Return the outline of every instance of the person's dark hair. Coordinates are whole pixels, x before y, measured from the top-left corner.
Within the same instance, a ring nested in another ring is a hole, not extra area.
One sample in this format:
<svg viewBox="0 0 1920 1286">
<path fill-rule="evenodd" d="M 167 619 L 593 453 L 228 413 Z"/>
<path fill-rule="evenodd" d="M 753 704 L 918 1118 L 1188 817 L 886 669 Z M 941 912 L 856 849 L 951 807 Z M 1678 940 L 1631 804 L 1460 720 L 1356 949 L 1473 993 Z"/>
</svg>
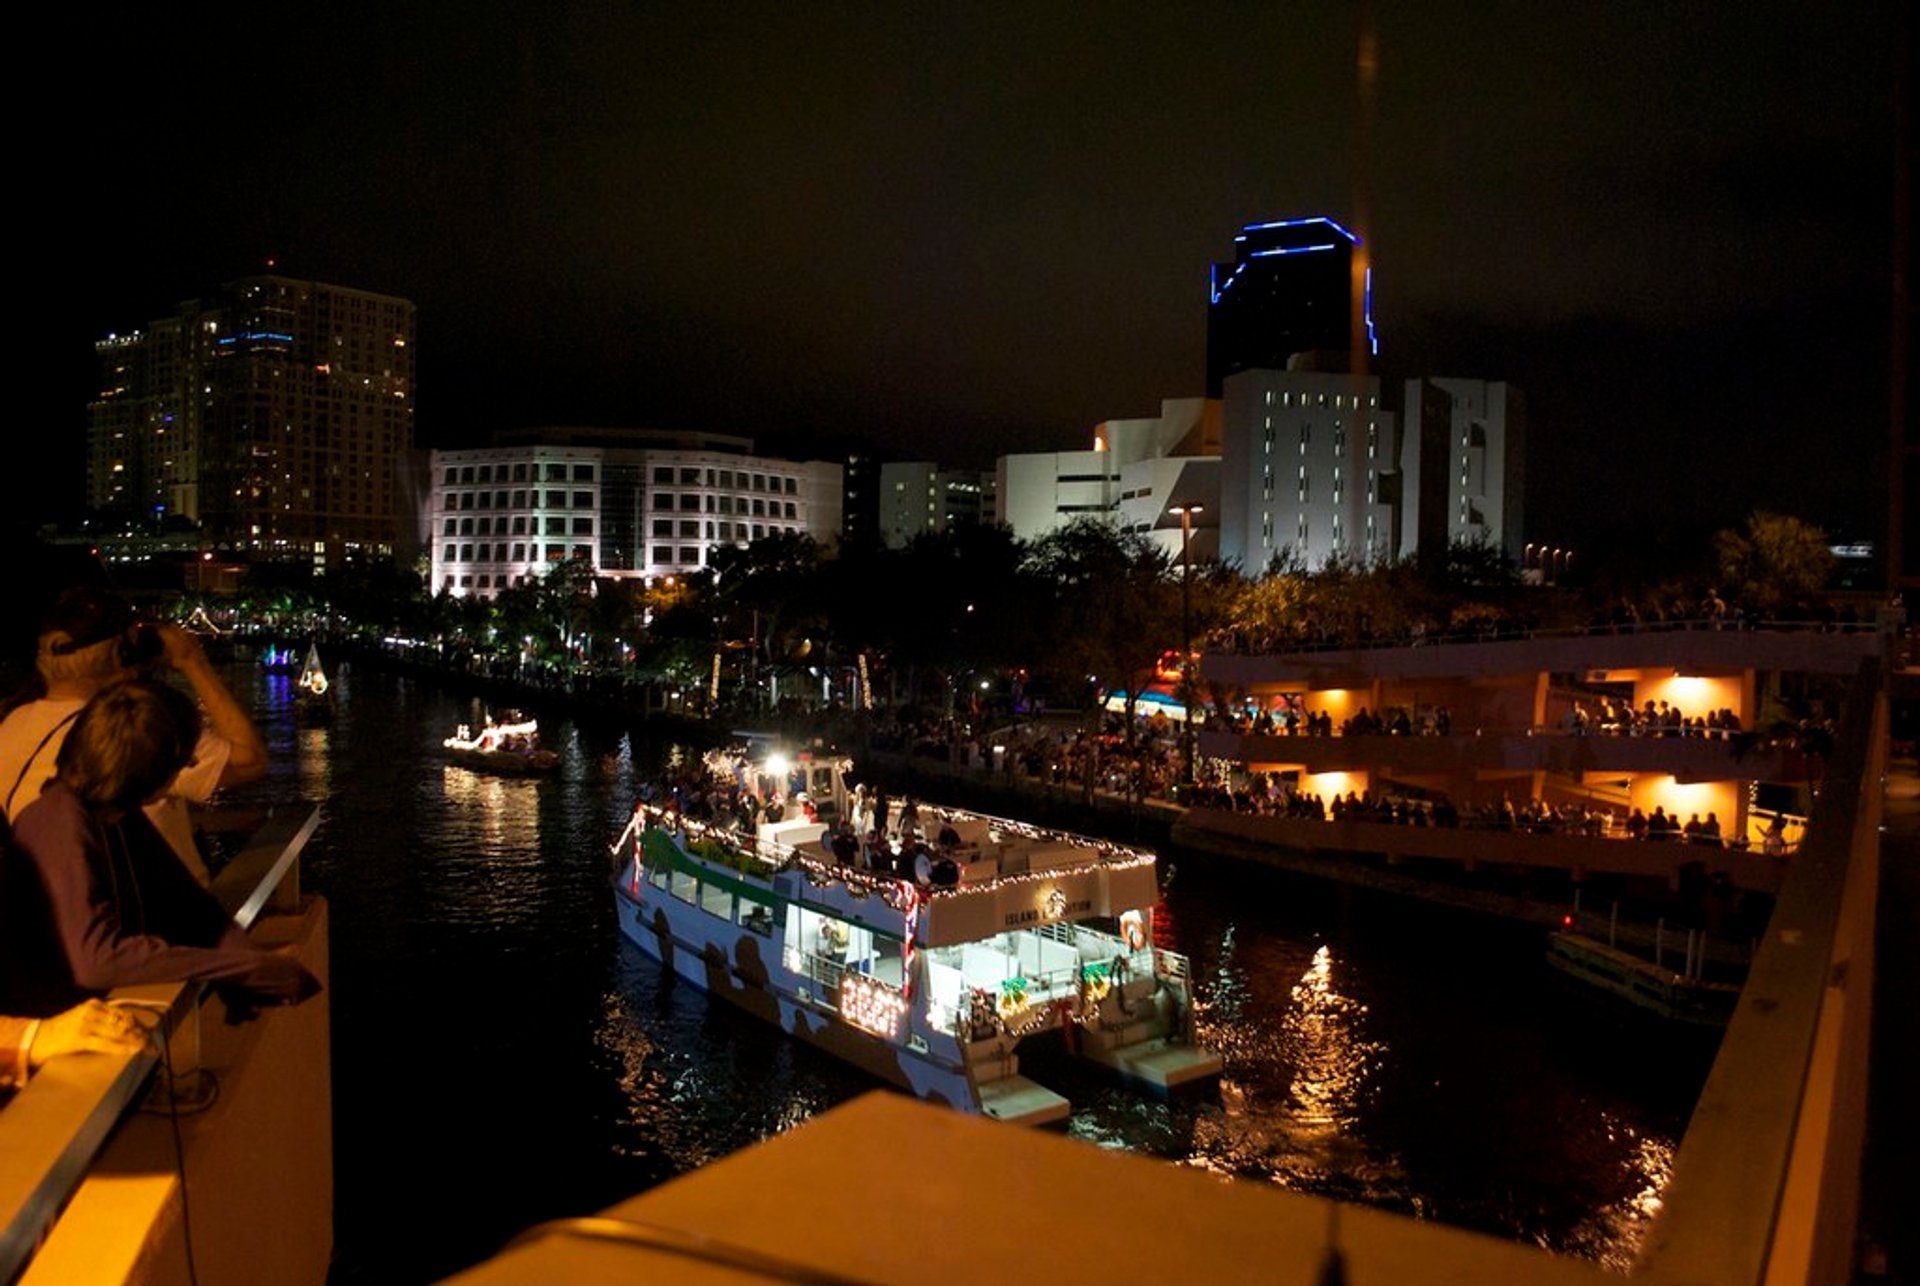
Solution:
<svg viewBox="0 0 1920 1286">
<path fill-rule="evenodd" d="M 191 761 L 200 733 L 200 715 L 194 700 L 177 689 L 157 680 L 137 679 L 107 687 L 86 704 L 66 738 L 57 758 L 58 777 L 90 808 L 134 809 L 167 785 Z"/>
</svg>

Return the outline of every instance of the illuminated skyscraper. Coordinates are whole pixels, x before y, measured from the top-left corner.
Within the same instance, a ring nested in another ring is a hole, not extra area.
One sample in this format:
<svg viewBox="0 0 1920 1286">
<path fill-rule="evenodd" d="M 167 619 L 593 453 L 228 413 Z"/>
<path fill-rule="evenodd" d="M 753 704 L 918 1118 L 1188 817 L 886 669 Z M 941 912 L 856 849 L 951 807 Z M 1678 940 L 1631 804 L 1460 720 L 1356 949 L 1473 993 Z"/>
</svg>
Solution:
<svg viewBox="0 0 1920 1286">
<path fill-rule="evenodd" d="M 1296 355 L 1307 354 L 1306 369 L 1329 371 L 1349 370 L 1353 256 L 1360 239 L 1331 218 L 1313 217 L 1247 225 L 1236 238 L 1236 262 L 1212 264 L 1207 347 L 1207 396 L 1221 398 L 1226 378 L 1245 370 L 1288 370 Z M 1363 292 L 1366 306 L 1365 333 L 1370 348 L 1373 344 L 1369 288 Z"/>
<path fill-rule="evenodd" d="M 89 408 L 88 501 L 94 507 L 149 519 L 179 518 L 198 524 L 210 543 L 227 550 L 325 563 L 349 552 L 390 555 L 413 525 L 413 507 L 401 494 L 400 467 L 412 439 L 415 308 L 409 301 L 368 291 L 262 275 L 225 284 L 213 298 L 184 303 L 178 315 L 154 322 L 146 331 L 99 341 L 100 392 Z"/>
</svg>

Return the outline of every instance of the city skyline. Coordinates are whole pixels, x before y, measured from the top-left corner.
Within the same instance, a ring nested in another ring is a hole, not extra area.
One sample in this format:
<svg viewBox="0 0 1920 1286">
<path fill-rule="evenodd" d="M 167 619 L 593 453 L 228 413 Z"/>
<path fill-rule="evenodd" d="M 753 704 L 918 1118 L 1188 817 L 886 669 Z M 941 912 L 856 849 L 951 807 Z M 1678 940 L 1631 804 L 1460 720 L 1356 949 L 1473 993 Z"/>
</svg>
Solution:
<svg viewBox="0 0 1920 1286">
<path fill-rule="evenodd" d="M 90 93 L 57 137 L 102 159 L 35 211 L 56 244 L 88 243 L 30 351 L 57 375 L 29 406 L 52 451 L 83 431 L 93 342 L 262 268 L 415 299 L 420 308 L 419 423 L 423 445 L 477 445 L 493 430 L 540 423 L 619 423 L 746 433 L 795 453 L 862 437 L 891 455 L 980 468 L 1002 453 L 1082 448 L 1093 425 L 1202 391 L 1209 268 L 1244 223 L 1308 215 L 1353 218 L 1353 12 L 1328 4 L 1271 13 L 1107 9 L 1103 23 L 1008 8 L 966 23 L 939 11 L 559 14 L 540 29 L 428 7 L 361 26 L 284 13 L 234 33 L 215 20 L 126 9 L 88 18 Z M 1369 223 L 1380 372 L 1510 380 L 1528 390 L 1537 442 L 1530 534 L 1558 543 L 1723 523 L 1764 504 L 1875 538 L 1885 422 L 1891 5 L 1863 3 L 1807 23 L 1760 11 L 1687 15 L 1644 5 L 1554 16 L 1376 7 L 1380 60 Z M 200 129 L 192 142 L 130 147 L 127 129 L 163 85 Z M 16 502 L 44 510 L 50 487 Z"/>
</svg>

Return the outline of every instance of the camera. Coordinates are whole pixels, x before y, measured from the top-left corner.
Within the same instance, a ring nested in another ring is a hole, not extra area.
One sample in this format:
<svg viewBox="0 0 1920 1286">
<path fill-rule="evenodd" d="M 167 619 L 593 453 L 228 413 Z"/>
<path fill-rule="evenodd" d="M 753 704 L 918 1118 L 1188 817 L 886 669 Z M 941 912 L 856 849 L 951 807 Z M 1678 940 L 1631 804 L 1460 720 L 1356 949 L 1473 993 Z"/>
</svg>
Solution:
<svg viewBox="0 0 1920 1286">
<path fill-rule="evenodd" d="M 139 620 L 125 632 L 120 650 L 123 664 L 129 667 L 138 667 L 148 665 L 159 660 L 164 655 L 164 643 L 156 626 L 149 622 Z"/>
</svg>

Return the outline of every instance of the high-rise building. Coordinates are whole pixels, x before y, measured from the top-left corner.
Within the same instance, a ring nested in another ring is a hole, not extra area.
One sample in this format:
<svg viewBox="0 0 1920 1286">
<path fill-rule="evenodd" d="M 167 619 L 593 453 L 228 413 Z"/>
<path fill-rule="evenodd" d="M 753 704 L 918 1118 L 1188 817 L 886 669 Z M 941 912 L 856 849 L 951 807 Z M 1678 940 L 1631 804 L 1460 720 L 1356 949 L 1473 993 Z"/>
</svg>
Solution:
<svg viewBox="0 0 1920 1286">
<path fill-rule="evenodd" d="M 101 371 L 100 392 L 89 408 L 88 500 L 93 507 L 148 519 L 182 519 L 198 525 L 206 542 L 226 550 L 325 563 L 349 553 L 390 554 L 403 543 L 413 515 L 402 492 L 401 465 L 412 438 L 415 309 L 408 300 L 357 289 L 261 275 L 227 283 L 212 298 L 182 303 L 179 313 L 132 335 L 110 336 L 96 345 Z"/>
<path fill-rule="evenodd" d="M 752 439 L 727 434 L 626 428 L 552 427 L 498 433 L 493 446 L 432 452 L 431 487 L 420 519 L 430 552 L 430 587 L 456 595 L 487 597 L 560 561 L 582 561 L 603 577 L 648 578 L 687 574 L 708 567 L 714 550 L 777 535 L 805 535 L 829 545 L 841 534 L 842 465 L 829 461 L 796 462 L 754 455 Z"/>
<path fill-rule="evenodd" d="M 1238 372 L 1259 369 L 1346 370 L 1350 364 L 1354 255 L 1360 239 L 1331 218 L 1311 217 L 1246 225 L 1235 239 L 1236 262 L 1212 264 L 1207 341 L 1207 397 L 1222 397 L 1225 379 Z M 1375 349 L 1371 319 L 1371 282 L 1363 285 L 1364 331 L 1369 350 Z"/>
<path fill-rule="evenodd" d="M 904 548 L 914 537 L 927 533 L 944 532 L 962 524 L 994 521 L 995 475 L 969 470 L 942 470 L 933 462 L 887 462 L 879 468 L 879 535 L 887 548 Z"/>
<path fill-rule="evenodd" d="M 1406 382 L 1404 415 L 1402 555 L 1439 554 L 1455 543 L 1484 543 L 1502 550 L 1517 562 L 1523 556 L 1526 428 L 1525 403 L 1518 389 L 1507 383 L 1472 379 L 1432 378 Z"/>
<path fill-rule="evenodd" d="M 1256 576 L 1289 549 L 1311 569 L 1339 557 L 1368 563 L 1395 556 L 1400 548 L 1399 446 L 1395 416 L 1380 406 L 1378 379 L 1369 378 L 1358 388 L 1352 374 L 1255 369 L 1234 375 L 1226 384 L 1221 472 L 1220 555 Z"/>
</svg>

